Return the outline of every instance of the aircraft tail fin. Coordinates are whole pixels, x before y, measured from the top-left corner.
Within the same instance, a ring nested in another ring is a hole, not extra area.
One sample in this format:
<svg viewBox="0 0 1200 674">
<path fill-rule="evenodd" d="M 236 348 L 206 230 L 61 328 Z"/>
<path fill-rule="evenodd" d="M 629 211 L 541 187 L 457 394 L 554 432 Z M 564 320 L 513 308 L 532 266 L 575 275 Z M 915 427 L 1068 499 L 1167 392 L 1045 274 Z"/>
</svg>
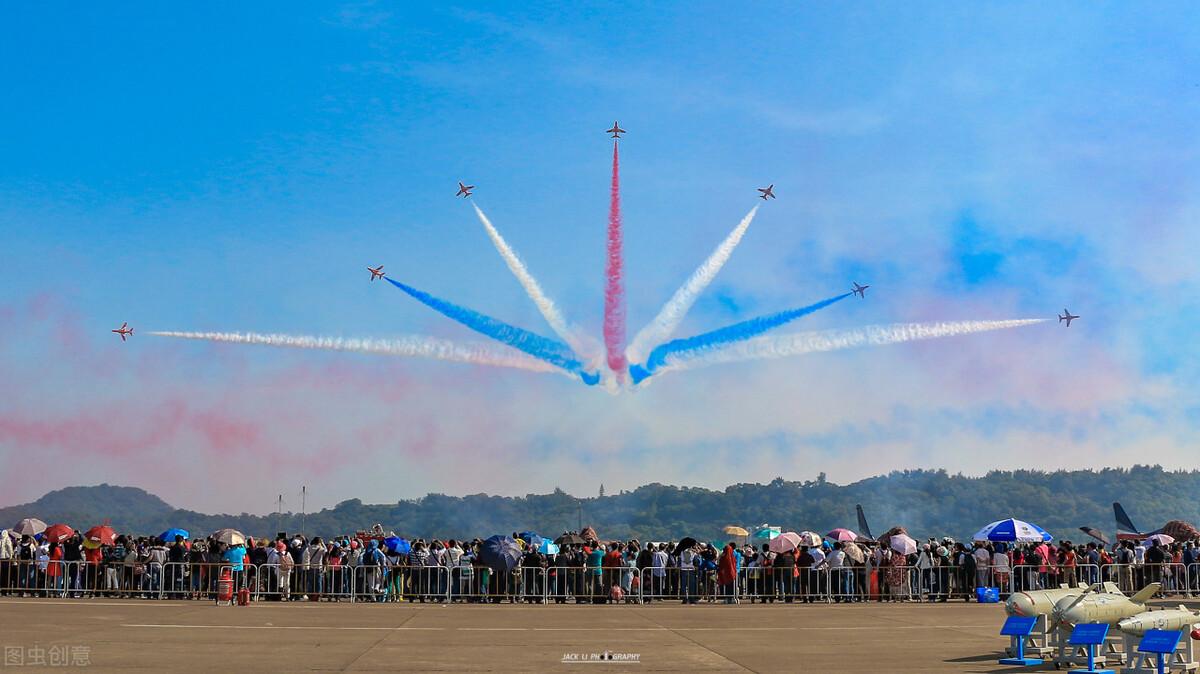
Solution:
<svg viewBox="0 0 1200 674">
<path fill-rule="evenodd" d="M 858 503 L 856 506 L 858 525 L 860 532 L 868 538 L 874 538 L 869 528 L 862 505 Z"/>
<path fill-rule="evenodd" d="M 1148 585 L 1130 598 L 1131 601 L 1135 603 L 1143 604 L 1159 592 L 1161 588 L 1161 584 L 1156 582 Z"/>
<path fill-rule="evenodd" d="M 1118 533 L 1140 534 L 1140 531 L 1134 525 L 1122 506 L 1119 502 L 1113 502 L 1113 508 L 1117 526 Z"/>
</svg>

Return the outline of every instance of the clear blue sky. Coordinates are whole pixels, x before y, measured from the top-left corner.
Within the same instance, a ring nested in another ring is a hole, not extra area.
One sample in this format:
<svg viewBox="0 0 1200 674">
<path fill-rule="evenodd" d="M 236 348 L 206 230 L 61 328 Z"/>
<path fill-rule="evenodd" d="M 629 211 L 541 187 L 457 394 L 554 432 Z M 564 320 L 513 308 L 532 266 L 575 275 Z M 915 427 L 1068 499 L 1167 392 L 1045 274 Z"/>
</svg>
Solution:
<svg viewBox="0 0 1200 674">
<path fill-rule="evenodd" d="M 53 487 L 104 480 L 156 489 L 173 476 L 194 476 L 163 495 L 183 506 L 259 510 L 306 482 L 317 506 L 353 496 L 380 502 L 434 491 L 522 493 L 555 487 L 591 495 L 603 480 L 611 491 L 652 480 L 713 486 L 774 477 L 852 479 L 896 468 L 934 466 L 977 473 L 992 468 L 1126 465 L 1140 461 L 1192 467 L 1200 403 L 1195 393 L 1200 182 L 1200 11 L 1188 3 L 1057 5 L 1030 2 L 728 7 L 724 4 L 413 6 L 407 3 L 183 7 L 148 3 L 92 8 L 52 5 L 6 6 L 0 22 L 0 280 L 0 316 L 12 325 L 1 345 L 0 414 L 0 464 L 7 470 L 31 454 L 68 460 L 77 469 L 26 484 L 0 500 L 15 503 Z M 917 320 L 1047 317 L 1067 306 L 1084 317 L 1075 326 L 719 368 L 664 380 L 637 395 L 614 398 L 556 377 L 358 356 L 171 343 L 140 336 L 123 346 L 106 331 L 127 319 L 139 329 L 238 330 L 363 337 L 418 333 L 465 339 L 471 335 L 386 286 L 366 283 L 365 265 L 382 263 L 398 279 L 544 333 L 549 331 L 496 255 L 467 204 L 453 197 L 457 179 L 477 184 L 476 198 L 572 320 L 599 333 L 611 122 L 630 130 L 621 148 L 631 332 L 638 328 L 754 203 L 754 188 L 774 182 L 779 199 L 765 205 L 733 259 L 687 320 L 684 335 L 826 297 L 857 280 L 873 284 L 870 301 L 844 302 L 805 321 L 806 328 Z"/>
</svg>

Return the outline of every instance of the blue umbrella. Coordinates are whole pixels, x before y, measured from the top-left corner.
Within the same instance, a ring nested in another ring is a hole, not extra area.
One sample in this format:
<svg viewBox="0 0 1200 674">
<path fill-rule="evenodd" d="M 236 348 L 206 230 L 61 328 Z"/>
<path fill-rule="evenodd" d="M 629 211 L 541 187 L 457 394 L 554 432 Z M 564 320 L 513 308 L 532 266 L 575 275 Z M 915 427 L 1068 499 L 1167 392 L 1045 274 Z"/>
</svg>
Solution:
<svg viewBox="0 0 1200 674">
<path fill-rule="evenodd" d="M 529 531 L 525 531 L 518 534 L 518 538 L 522 539 L 529 545 L 533 547 L 539 547 L 544 539 L 536 533 Z"/>
<path fill-rule="evenodd" d="M 402 538 L 392 536 L 384 539 L 383 543 L 385 548 L 392 554 L 399 555 L 407 555 L 411 550 L 411 546 L 410 542 Z"/>
<path fill-rule="evenodd" d="M 167 542 L 174 541 L 176 535 L 182 536 L 185 540 L 190 539 L 190 535 L 187 530 L 180 528 L 170 528 L 162 533 L 160 537 L 162 540 Z"/>
<path fill-rule="evenodd" d="M 1039 526 L 1020 520 L 1010 518 L 990 523 L 974 535 L 973 540 L 978 541 L 1009 542 L 1020 542 L 1024 543 L 1039 542 L 1047 542 L 1054 540 L 1052 536 Z"/>
<path fill-rule="evenodd" d="M 509 572 L 516 568 L 520 561 L 522 555 L 520 547 L 516 540 L 508 536 L 497 535 L 484 540 L 479 553 L 479 558 L 482 563 L 498 572 Z"/>
<path fill-rule="evenodd" d="M 538 548 L 540 553 L 550 555 L 555 555 L 559 554 L 560 550 L 558 545 L 553 543 L 546 539 L 542 539 L 541 543 Z"/>
</svg>

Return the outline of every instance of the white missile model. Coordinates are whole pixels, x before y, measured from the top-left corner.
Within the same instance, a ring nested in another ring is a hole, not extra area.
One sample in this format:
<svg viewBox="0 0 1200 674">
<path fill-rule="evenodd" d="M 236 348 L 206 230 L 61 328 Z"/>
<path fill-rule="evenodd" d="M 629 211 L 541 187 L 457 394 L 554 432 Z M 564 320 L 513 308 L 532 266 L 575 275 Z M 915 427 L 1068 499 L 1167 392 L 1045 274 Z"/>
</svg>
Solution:
<svg viewBox="0 0 1200 674">
<path fill-rule="evenodd" d="M 1145 603 L 1161 589 L 1161 584 L 1155 582 L 1148 585 L 1132 597 L 1127 597 L 1122 594 L 1105 591 L 1105 584 L 1097 583 L 1076 598 L 1063 598 L 1056 603 L 1052 615 L 1054 624 L 1064 627 L 1087 623 L 1102 623 L 1114 625 L 1120 621 L 1146 611 Z"/>
<path fill-rule="evenodd" d="M 1087 590 L 1087 585 L 1079 585 L 1073 588 L 1065 584 L 1058 588 L 1043 590 L 1031 590 L 1012 593 L 1005 604 L 1006 614 L 1011 615 L 1033 617 L 1051 614 L 1057 602 L 1066 597 L 1077 598 Z M 1108 591 L 1120 593 L 1116 586 L 1113 585 Z"/>
<path fill-rule="evenodd" d="M 1145 611 L 1118 621 L 1117 628 L 1123 633 L 1139 637 L 1144 636 L 1145 632 L 1150 629 L 1191 631 L 1200 626 L 1200 612 L 1193 612 L 1181 605 L 1176 609 L 1171 609 L 1152 611 Z"/>
</svg>

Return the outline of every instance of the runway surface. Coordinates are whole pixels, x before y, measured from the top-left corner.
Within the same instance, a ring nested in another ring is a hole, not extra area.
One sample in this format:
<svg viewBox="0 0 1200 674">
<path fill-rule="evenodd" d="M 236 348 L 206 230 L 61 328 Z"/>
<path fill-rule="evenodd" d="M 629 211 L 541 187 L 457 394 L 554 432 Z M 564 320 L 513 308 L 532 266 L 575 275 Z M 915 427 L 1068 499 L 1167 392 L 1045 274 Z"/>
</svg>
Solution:
<svg viewBox="0 0 1200 674">
<path fill-rule="evenodd" d="M 995 664 L 1006 641 L 997 635 L 1004 611 L 996 605 L 964 604 L 747 605 L 498 606 L 417 604 L 257 603 L 248 607 L 221 607 L 193 601 L 146 601 L 106 599 L 52 600 L 0 599 L 0 639 L 5 647 L 86 647 L 91 670 L 224 669 L 237 662 L 277 663 L 285 672 L 303 668 L 324 671 L 522 671 L 571 668 L 664 671 L 733 671 L 940 672 L 1014 671 Z"/>
</svg>

